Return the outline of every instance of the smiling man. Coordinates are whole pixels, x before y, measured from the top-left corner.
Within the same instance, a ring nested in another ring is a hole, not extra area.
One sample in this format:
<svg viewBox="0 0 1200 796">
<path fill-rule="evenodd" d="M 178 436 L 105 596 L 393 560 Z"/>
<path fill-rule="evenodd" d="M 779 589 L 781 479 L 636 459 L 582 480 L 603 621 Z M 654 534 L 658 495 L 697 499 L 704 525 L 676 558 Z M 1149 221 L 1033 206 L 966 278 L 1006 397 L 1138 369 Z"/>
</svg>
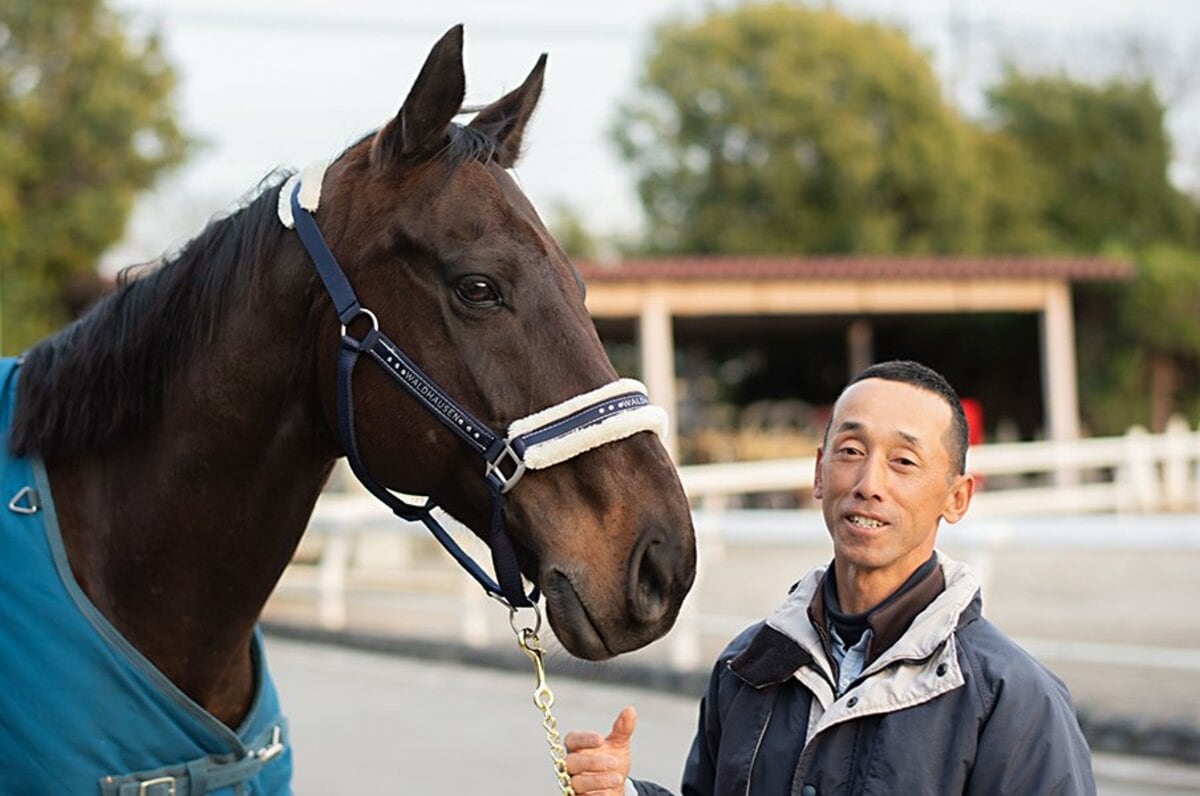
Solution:
<svg viewBox="0 0 1200 796">
<path fill-rule="evenodd" d="M 934 550 L 940 521 L 957 522 L 969 508 L 975 479 L 965 472 L 967 426 L 959 398 L 941 375 L 915 362 L 897 361 L 874 365 L 857 376 L 838 398 L 818 456 L 814 486 L 835 549 L 832 565 L 811 570 L 770 617 L 736 637 L 718 659 L 700 709 L 699 726 L 683 775 L 684 796 L 719 794 L 814 796 L 821 794 L 1089 794 L 1095 792 L 1090 755 L 1064 684 L 982 616 L 979 580 L 969 569 Z M 631 738 L 637 718 L 632 708 L 624 709 L 608 735 L 573 731 L 566 739 L 572 784 L 578 796 L 668 793 L 658 785 L 629 779 Z"/>
</svg>

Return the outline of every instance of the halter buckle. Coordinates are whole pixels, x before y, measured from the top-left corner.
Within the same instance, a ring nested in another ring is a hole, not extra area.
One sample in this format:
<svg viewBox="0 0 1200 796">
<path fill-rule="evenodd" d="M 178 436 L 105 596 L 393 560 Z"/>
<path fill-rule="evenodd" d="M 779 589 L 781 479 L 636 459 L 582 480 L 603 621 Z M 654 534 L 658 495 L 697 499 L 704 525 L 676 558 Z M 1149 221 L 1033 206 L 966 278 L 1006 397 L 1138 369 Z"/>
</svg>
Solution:
<svg viewBox="0 0 1200 796">
<path fill-rule="evenodd" d="M 522 457 L 512 446 L 510 441 L 504 439 L 504 446 L 496 456 L 486 462 L 485 478 L 498 485 L 501 493 L 507 493 L 520 480 L 526 469 L 526 465 Z M 514 469 L 511 475 L 505 474 L 501 466 L 507 461 L 511 462 Z"/>
</svg>

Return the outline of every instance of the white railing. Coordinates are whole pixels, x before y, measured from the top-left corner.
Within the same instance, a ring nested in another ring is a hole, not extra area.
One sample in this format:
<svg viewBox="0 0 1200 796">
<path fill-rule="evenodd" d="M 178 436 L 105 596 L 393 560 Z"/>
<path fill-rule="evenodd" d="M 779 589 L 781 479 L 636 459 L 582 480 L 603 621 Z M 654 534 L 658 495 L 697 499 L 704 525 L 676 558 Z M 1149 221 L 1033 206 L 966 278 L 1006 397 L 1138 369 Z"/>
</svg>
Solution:
<svg viewBox="0 0 1200 796">
<path fill-rule="evenodd" d="M 1200 432 L 1175 419 L 1163 435 L 1151 435 L 1136 428 L 1123 437 L 1087 439 L 1071 443 L 1039 442 L 983 445 L 969 451 L 968 468 L 983 480 L 967 520 L 941 534 L 954 556 L 966 558 L 989 583 L 995 556 L 1048 544 L 1082 550 L 1120 546 L 1160 555 L 1162 551 L 1200 549 Z M 495 608 L 470 578 L 464 577 L 419 524 L 400 522 L 368 493 L 353 490 L 322 494 L 299 554 L 284 576 L 267 616 L 285 616 L 288 604 L 303 604 L 303 617 L 326 628 L 345 628 L 371 612 L 409 634 L 431 626 L 456 640 L 480 646 L 498 641 L 490 617 Z M 701 562 L 694 593 L 662 651 L 669 664 L 680 668 L 701 667 L 711 654 L 709 647 L 770 608 L 767 604 L 732 604 L 724 594 L 742 595 L 723 580 L 728 568 L 757 555 L 777 567 L 776 559 L 819 560 L 828 554 L 823 524 L 817 511 L 764 511 L 737 508 L 743 495 L 777 492 L 810 499 L 814 458 L 688 466 L 679 470 L 685 490 L 694 503 Z M 483 561 L 488 552 L 464 529 L 455 535 Z M 1074 651 L 1111 648 L 1076 639 Z M 1045 638 L 1043 648 L 1054 650 L 1067 643 Z M 1190 668 L 1200 669 L 1195 650 L 1187 652 Z"/>
<path fill-rule="evenodd" d="M 971 447 L 968 453 L 968 470 L 982 479 L 970 512 L 975 515 L 1117 512 L 1200 511 L 1200 430 L 1190 431 L 1186 420 L 1177 416 L 1171 419 L 1164 434 L 1152 435 L 1137 426 L 1121 437 L 1093 438 L 1062 442 L 1048 441 L 990 444 Z M 679 471 L 687 494 L 698 504 L 712 509 L 737 500 L 742 496 L 763 493 L 790 493 L 805 496 L 811 492 L 815 461 L 813 457 L 776 460 L 684 466 Z"/>
</svg>

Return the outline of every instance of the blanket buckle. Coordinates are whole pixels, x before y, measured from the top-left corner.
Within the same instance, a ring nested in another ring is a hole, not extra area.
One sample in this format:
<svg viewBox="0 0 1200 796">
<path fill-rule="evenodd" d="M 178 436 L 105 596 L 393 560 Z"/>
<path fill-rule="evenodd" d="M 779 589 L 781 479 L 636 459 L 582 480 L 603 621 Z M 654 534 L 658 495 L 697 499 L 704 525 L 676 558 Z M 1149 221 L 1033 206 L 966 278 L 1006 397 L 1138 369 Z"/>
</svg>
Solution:
<svg viewBox="0 0 1200 796">
<path fill-rule="evenodd" d="M 271 742 L 254 753 L 257 758 L 264 763 L 269 761 L 285 749 L 284 745 L 281 741 L 281 731 L 279 726 L 273 727 Z"/>
<path fill-rule="evenodd" d="M 150 788 L 161 785 L 166 785 L 166 796 L 175 796 L 176 792 L 176 778 L 172 776 L 163 776 L 141 782 L 138 791 L 138 796 L 151 796 Z"/>
<path fill-rule="evenodd" d="M 25 515 L 32 515 L 37 513 L 40 508 L 40 502 L 36 490 L 30 486 L 24 486 L 15 494 L 8 504 L 8 508 L 15 513 Z"/>
</svg>

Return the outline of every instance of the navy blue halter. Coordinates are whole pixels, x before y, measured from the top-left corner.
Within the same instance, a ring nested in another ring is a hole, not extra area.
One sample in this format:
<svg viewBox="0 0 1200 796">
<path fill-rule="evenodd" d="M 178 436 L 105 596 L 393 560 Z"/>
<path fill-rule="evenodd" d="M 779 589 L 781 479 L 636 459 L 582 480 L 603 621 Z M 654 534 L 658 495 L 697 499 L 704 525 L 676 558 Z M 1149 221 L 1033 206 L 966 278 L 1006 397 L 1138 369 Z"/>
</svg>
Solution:
<svg viewBox="0 0 1200 796">
<path fill-rule="evenodd" d="M 310 213 L 298 203 L 300 184 L 295 185 L 290 201 L 295 227 L 331 299 L 342 327 L 341 346 L 337 364 L 336 409 L 338 433 L 353 473 L 369 491 L 403 520 L 422 522 L 450 554 L 490 594 L 513 608 L 532 607 L 539 597 L 536 587 L 527 595 L 524 591 L 521 571 L 503 522 L 503 496 L 523 475 L 525 442 L 519 438 L 511 442 L 487 427 L 450 397 L 380 330 L 376 316 L 360 304 L 348 280 L 330 250 Z M 352 373 L 359 356 L 364 354 L 377 362 L 396 382 L 486 461 L 485 476 L 491 498 L 491 519 L 487 542 L 491 551 L 496 579 L 492 579 L 458 544 L 431 513 L 435 506 L 432 497 L 420 506 L 403 501 L 372 477 L 359 455 L 354 426 L 353 410 Z M 347 326 L 361 315 L 370 318 L 373 327 L 359 340 L 350 334 Z"/>
</svg>

